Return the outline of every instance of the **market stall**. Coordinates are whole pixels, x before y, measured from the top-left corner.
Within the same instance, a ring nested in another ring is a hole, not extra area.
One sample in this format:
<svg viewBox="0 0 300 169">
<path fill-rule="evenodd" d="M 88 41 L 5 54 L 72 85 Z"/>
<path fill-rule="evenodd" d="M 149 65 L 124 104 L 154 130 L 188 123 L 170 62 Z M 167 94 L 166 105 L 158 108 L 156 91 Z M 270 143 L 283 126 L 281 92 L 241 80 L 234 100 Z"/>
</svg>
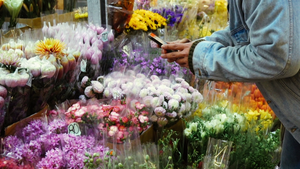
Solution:
<svg viewBox="0 0 300 169">
<path fill-rule="evenodd" d="M 166 42 L 184 38 L 194 40 L 210 35 L 215 31 L 224 29 L 227 25 L 227 0 L 164 1 L 160 0 L 127 0 L 87 1 L 87 7 L 75 8 L 63 14 L 55 13 L 57 7 L 55 1 L 40 1 L 34 5 L 35 1 L 22 1 L 0 0 L 0 13 L 6 14 L 0 16 L 0 21 L 7 21 L 6 28 L 1 30 L 0 53 L 0 111 L 1 149 L 0 168 L 41 168 L 46 169 L 55 168 L 59 169 L 68 168 L 103 168 L 107 169 L 118 168 L 176 169 L 181 168 L 268 168 L 272 169 L 278 165 L 280 157 L 280 123 L 259 90 L 254 83 L 205 81 L 197 78 L 187 69 L 175 63 L 169 63 L 160 57 L 161 51 L 158 44 L 147 36 L 152 33 Z M 28 25 L 22 29 L 15 26 L 22 23 Z M 42 17 L 39 11 L 44 10 Z M 49 15 L 44 14 L 50 11 Z"/>
</svg>

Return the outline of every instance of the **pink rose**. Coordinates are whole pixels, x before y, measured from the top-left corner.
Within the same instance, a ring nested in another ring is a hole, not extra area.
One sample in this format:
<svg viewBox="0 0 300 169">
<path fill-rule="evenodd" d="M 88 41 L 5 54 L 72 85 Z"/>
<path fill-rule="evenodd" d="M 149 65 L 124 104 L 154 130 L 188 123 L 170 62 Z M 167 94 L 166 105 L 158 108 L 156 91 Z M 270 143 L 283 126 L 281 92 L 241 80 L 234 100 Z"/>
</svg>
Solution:
<svg viewBox="0 0 300 169">
<path fill-rule="evenodd" d="M 130 120 L 126 117 L 122 117 L 122 122 L 124 123 L 126 123 Z"/>
<path fill-rule="evenodd" d="M 118 130 L 123 132 L 127 130 L 128 129 L 124 126 L 120 125 L 118 129 L 120 129 Z"/>
<path fill-rule="evenodd" d="M 146 111 L 142 111 L 141 114 L 145 116 L 146 116 L 150 113 Z"/>
<path fill-rule="evenodd" d="M 113 109 L 114 112 L 120 112 L 120 110 L 121 110 L 119 106 L 114 106 Z"/>
<path fill-rule="evenodd" d="M 147 120 L 149 120 L 147 116 L 139 115 L 139 117 L 138 118 L 141 123 L 145 123 L 149 121 Z"/>
<path fill-rule="evenodd" d="M 119 114 L 115 112 L 111 112 L 111 114 L 109 116 L 110 121 L 114 122 L 118 122 L 119 118 Z"/>
<path fill-rule="evenodd" d="M 137 117 L 134 117 L 131 119 L 133 124 L 138 124 L 139 122 Z"/>
<path fill-rule="evenodd" d="M 145 105 L 138 102 L 135 103 L 137 109 L 141 110 L 142 109 L 146 106 Z"/>
</svg>

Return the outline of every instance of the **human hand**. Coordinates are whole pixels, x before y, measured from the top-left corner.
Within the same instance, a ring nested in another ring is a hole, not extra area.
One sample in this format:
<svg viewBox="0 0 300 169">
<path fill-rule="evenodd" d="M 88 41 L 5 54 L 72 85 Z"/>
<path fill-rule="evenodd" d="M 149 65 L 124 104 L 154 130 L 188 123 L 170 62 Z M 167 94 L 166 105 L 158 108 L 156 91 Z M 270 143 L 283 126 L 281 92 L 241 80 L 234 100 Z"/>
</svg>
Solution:
<svg viewBox="0 0 300 169">
<path fill-rule="evenodd" d="M 170 44 L 161 45 L 162 51 L 161 57 L 165 59 L 167 59 L 168 62 L 174 62 L 174 61 L 180 65 L 182 67 L 184 67 L 189 68 L 188 61 L 189 51 L 192 45 L 192 42 L 188 42 L 188 43 L 181 41 L 177 41 L 173 42 L 168 43 Z M 170 50 L 174 52 L 171 52 L 167 53 L 167 49 L 169 52 Z"/>
</svg>

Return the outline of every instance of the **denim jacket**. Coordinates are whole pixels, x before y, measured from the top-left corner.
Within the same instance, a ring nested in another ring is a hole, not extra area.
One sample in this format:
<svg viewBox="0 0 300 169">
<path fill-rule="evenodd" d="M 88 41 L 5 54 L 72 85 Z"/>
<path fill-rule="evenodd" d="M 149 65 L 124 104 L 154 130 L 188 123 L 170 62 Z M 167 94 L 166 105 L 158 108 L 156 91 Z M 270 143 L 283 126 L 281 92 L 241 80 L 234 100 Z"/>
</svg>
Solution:
<svg viewBox="0 0 300 169">
<path fill-rule="evenodd" d="M 227 81 L 255 82 L 272 109 L 280 120 L 296 139 L 300 143 L 300 39 L 300 0 L 228 0 L 229 6 L 229 24 L 227 28 L 216 32 L 210 36 L 205 38 L 207 40 L 197 44 L 192 56 L 192 67 L 196 76 L 203 79 Z"/>
</svg>

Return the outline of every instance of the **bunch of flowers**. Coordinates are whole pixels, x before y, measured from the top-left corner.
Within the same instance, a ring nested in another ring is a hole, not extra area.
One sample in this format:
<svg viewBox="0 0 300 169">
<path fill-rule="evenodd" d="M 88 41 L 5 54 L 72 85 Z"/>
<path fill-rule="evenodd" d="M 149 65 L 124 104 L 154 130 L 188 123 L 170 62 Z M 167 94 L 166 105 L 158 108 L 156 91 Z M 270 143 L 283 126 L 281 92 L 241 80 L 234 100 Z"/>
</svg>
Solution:
<svg viewBox="0 0 300 169">
<path fill-rule="evenodd" d="M 149 29 L 152 30 L 157 30 L 157 28 L 161 28 L 167 25 L 167 20 L 163 17 L 157 13 L 154 13 L 150 11 L 141 9 L 139 10 L 135 10 L 133 14 L 132 15 L 131 19 L 126 27 L 128 33 L 129 32 L 133 29 L 134 30 L 139 30 L 148 31 Z"/>
<path fill-rule="evenodd" d="M 109 150 L 97 142 L 93 136 L 77 136 L 66 133 L 68 125 L 64 120 L 56 119 L 48 124 L 41 120 L 34 120 L 17 132 L 15 136 L 9 136 L 4 138 L 3 149 L 5 155 L 12 158 L 17 159 L 20 164 L 28 163 L 32 166 L 40 168 L 83 168 L 89 165 L 95 168 L 100 167 L 104 164 L 104 158 Z M 92 157 L 94 161 L 90 160 L 87 164 L 87 160 Z"/>
<path fill-rule="evenodd" d="M 139 134 L 146 130 L 149 126 L 149 111 L 146 110 L 145 105 L 140 103 L 136 101 L 132 101 L 133 106 L 129 107 L 125 105 L 119 99 L 118 101 L 114 101 L 113 105 L 105 105 L 107 104 L 99 105 L 94 104 L 92 105 L 82 106 L 79 102 L 72 105 L 65 113 L 66 119 L 68 124 L 75 122 L 92 126 L 90 127 L 98 126 L 99 131 L 103 133 L 107 138 L 110 142 L 122 143 L 128 138 L 133 139 L 135 130 L 138 130 Z"/>
<path fill-rule="evenodd" d="M 35 168 L 29 165 L 27 165 L 19 164 L 18 161 L 12 158 L 5 157 L 1 157 L 0 160 L 0 168 L 9 169 L 33 169 Z M 1 7 L 1 3 L 0 1 L 0 5 Z"/>
<path fill-rule="evenodd" d="M 115 58 L 114 61 L 114 67 L 118 68 L 122 67 L 131 70 L 129 69 L 134 69 L 138 66 L 140 66 L 140 69 L 148 75 L 166 76 L 167 77 L 173 75 L 183 74 L 186 81 L 190 81 L 192 74 L 188 69 L 180 67 L 181 66 L 176 63 L 167 63 L 166 60 L 161 58 L 159 52 L 155 53 L 146 54 L 138 50 L 134 50 L 131 54 L 127 54 L 123 52 L 122 53 L 120 57 L 121 58 Z"/>
<path fill-rule="evenodd" d="M 182 20 L 182 18 L 186 9 L 187 8 L 183 8 L 183 6 L 175 5 L 176 6 L 168 7 L 164 7 L 151 10 L 155 13 L 157 13 L 164 17 L 166 19 L 167 19 L 168 26 L 173 27 L 173 26 L 177 26 Z"/>
<path fill-rule="evenodd" d="M 149 10 L 150 8 L 151 0 L 138 0 L 140 1 L 135 1 L 135 7 L 136 9 L 140 9 Z"/>
<path fill-rule="evenodd" d="M 228 108 L 228 101 L 224 101 L 205 108 L 202 111 L 201 117 L 194 117 L 194 119 L 186 123 L 187 127 L 184 131 L 185 136 L 189 139 L 190 150 L 188 157 L 189 162 L 196 166 L 202 161 L 205 154 L 207 143 L 209 137 L 219 139 L 231 141 L 233 142 L 233 151 L 231 152 L 230 165 L 238 165 L 242 166 L 244 165 L 248 168 L 262 167 L 271 168 L 277 164 L 277 159 L 273 160 L 273 156 L 280 146 L 279 139 L 279 129 L 273 132 L 269 132 L 272 126 L 273 120 L 271 124 L 266 124 L 273 117 L 267 116 L 268 112 L 263 114 L 261 119 L 252 119 L 257 116 L 250 114 L 250 115 L 233 112 Z M 266 162 L 262 162 L 262 157 Z M 251 162 L 246 160 L 251 158 Z M 264 147 L 263 151 L 260 150 Z"/>
</svg>

